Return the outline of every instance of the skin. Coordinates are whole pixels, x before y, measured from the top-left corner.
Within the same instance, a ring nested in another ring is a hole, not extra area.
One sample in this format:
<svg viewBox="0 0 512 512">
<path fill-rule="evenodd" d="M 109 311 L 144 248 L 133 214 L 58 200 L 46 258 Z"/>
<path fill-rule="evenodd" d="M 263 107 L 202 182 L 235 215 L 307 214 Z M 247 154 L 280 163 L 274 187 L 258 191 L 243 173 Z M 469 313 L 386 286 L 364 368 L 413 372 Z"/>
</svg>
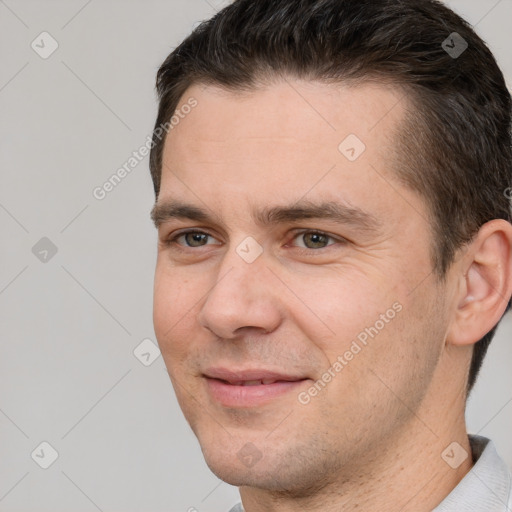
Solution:
<svg viewBox="0 0 512 512">
<path fill-rule="evenodd" d="M 512 225 L 500 220 L 486 224 L 472 243 L 460 250 L 444 281 L 436 277 L 431 264 L 432 237 L 424 200 L 398 183 L 393 174 L 393 138 L 405 114 L 405 101 L 395 89 L 378 85 L 336 86 L 287 78 L 248 93 L 230 92 L 211 86 L 194 85 L 182 96 L 181 105 L 194 96 L 199 104 L 169 134 L 165 143 L 161 190 L 157 202 L 159 245 L 154 292 L 154 327 L 182 411 L 200 443 L 207 464 L 218 477 L 239 488 L 246 512 L 273 511 L 406 511 L 433 510 L 471 468 L 471 456 L 454 469 L 440 455 L 453 441 L 470 454 L 464 418 L 465 388 L 473 344 L 500 319 L 512 290 L 511 265 Z M 210 366 L 233 368 L 266 368 L 309 377 L 298 389 L 257 407 L 223 407 L 210 396 L 202 373 Z M 289 206 L 300 200 L 335 201 L 364 211 L 378 221 L 374 230 L 325 218 L 260 225 L 250 212 L 272 206 Z M 307 391 L 366 328 L 372 326 L 397 302 L 402 308 L 306 406 L 297 400 L 297 391 Z M 206 210 L 213 220 L 203 221 L 166 217 L 164 204 L 174 199 Z M 367 149 L 352 163 L 337 148 L 350 133 L 365 143 Z M 256 240 L 264 252 L 251 264 L 242 259 L 235 249 L 249 236 Z M 246 443 L 253 443 L 261 459 L 249 468 L 237 456 Z M 204 246 L 185 236 L 165 243 L 187 229 L 202 231 Z M 314 238 L 299 231 L 318 230 L 332 238 Z"/>
</svg>

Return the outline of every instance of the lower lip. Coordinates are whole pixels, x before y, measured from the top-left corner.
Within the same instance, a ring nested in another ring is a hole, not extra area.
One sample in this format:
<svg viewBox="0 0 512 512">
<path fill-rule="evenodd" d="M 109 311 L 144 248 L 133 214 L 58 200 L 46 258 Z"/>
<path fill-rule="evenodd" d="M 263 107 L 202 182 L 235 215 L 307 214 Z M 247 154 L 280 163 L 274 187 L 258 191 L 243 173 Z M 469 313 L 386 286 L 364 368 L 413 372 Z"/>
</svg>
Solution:
<svg viewBox="0 0 512 512">
<path fill-rule="evenodd" d="M 270 384 L 262 385 L 264 384 L 248 386 L 233 385 L 217 379 L 210 378 L 206 378 L 207 386 L 212 397 L 223 406 L 228 407 L 249 407 L 264 404 L 293 391 L 298 392 L 298 388 L 302 386 L 307 379 L 296 381 L 280 381 Z"/>
</svg>

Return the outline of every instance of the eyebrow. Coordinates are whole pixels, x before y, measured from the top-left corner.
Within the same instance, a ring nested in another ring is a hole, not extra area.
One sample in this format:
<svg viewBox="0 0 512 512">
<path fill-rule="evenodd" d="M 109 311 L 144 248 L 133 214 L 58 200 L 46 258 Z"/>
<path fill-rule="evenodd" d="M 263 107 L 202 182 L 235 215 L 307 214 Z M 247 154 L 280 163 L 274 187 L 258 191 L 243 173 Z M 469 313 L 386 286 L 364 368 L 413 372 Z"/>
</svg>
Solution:
<svg viewBox="0 0 512 512">
<path fill-rule="evenodd" d="M 262 227 L 284 223 L 297 222 L 310 219 L 331 220 L 344 225 L 349 225 L 360 230 L 370 233 L 378 231 L 382 224 L 375 216 L 357 207 L 332 201 L 314 202 L 306 200 L 300 200 L 288 206 L 273 206 L 251 211 L 251 216 L 256 223 Z M 206 209 L 174 200 L 166 200 L 155 204 L 151 212 L 151 217 L 157 229 L 164 222 L 175 218 L 207 223 L 213 223 L 222 224 L 217 216 L 213 215 Z"/>
</svg>

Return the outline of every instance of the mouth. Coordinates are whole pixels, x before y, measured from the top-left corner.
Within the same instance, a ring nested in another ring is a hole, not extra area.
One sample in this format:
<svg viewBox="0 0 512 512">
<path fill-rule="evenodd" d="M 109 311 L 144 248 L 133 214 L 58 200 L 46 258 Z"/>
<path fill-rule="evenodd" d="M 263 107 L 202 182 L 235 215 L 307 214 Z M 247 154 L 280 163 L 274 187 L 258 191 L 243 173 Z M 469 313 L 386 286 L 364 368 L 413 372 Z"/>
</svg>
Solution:
<svg viewBox="0 0 512 512">
<path fill-rule="evenodd" d="M 217 368 L 210 368 L 204 375 L 208 391 L 212 399 L 225 407 L 252 407 L 268 403 L 289 394 L 294 390 L 298 393 L 298 388 L 303 386 L 305 381 L 310 381 L 308 377 L 293 375 L 286 375 L 267 370 L 256 369 L 235 371 Z"/>
<path fill-rule="evenodd" d="M 294 382 L 292 381 L 283 380 L 277 379 L 276 380 L 272 379 L 248 380 L 243 380 L 231 382 L 220 379 L 215 379 L 228 384 L 238 386 L 249 386 L 266 385 L 273 384 L 277 382 Z"/>
</svg>

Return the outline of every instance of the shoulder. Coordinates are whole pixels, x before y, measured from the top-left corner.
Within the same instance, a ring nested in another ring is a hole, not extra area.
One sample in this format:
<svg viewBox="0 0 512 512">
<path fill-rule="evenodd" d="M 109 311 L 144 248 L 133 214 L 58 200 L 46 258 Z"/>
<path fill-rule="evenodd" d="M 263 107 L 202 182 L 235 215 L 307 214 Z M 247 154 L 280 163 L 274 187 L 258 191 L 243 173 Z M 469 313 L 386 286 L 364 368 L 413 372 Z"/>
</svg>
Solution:
<svg viewBox="0 0 512 512">
<path fill-rule="evenodd" d="M 489 439 L 482 436 L 468 435 L 472 451 L 473 467 L 446 498 L 432 512 L 506 512 L 512 509 L 512 476 L 509 468 L 497 452 L 494 443 Z"/>
</svg>

